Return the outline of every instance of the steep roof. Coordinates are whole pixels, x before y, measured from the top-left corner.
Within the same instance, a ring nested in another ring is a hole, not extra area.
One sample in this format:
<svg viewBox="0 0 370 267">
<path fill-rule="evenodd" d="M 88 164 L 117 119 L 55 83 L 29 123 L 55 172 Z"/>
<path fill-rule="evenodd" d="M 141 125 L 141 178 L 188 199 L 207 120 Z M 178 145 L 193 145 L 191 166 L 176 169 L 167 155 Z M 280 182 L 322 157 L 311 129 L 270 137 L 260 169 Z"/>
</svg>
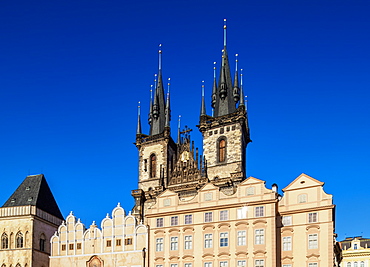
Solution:
<svg viewBox="0 0 370 267">
<path fill-rule="evenodd" d="M 11 196 L 5 203 L 2 207 L 29 206 L 27 205 L 35 206 L 40 209 L 54 216 L 63 220 L 64 219 L 56 202 L 53 195 L 43 174 L 27 176 L 21 184 Z"/>
</svg>

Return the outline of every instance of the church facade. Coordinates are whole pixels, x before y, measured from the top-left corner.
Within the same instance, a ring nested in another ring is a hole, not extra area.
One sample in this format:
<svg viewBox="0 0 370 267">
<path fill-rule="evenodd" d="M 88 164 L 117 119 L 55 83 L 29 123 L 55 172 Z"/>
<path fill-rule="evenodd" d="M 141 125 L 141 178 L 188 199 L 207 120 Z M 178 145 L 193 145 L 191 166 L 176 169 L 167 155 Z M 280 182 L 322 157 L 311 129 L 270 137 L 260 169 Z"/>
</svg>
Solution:
<svg viewBox="0 0 370 267">
<path fill-rule="evenodd" d="M 127 214 L 119 204 L 101 223 L 99 228 L 94 222 L 88 229 L 71 213 L 63 223 L 61 215 L 52 217 L 53 223 L 43 217 L 43 223 L 51 226 L 50 230 L 42 232 L 48 242 L 43 264 L 36 263 L 36 258 L 30 255 L 24 256 L 8 249 L 16 246 L 19 231 L 26 236 L 23 245 L 33 249 L 38 246 L 36 241 L 30 241 L 30 227 L 10 229 L 10 224 L 6 227 L 6 216 L 15 221 L 21 220 L 18 213 L 0 210 L 0 228 L 10 239 L 4 242 L 0 254 L 0 267 L 48 266 L 105 267 L 268 267 L 294 267 L 298 266 L 315 267 L 338 266 L 339 256 L 338 246 L 335 239 L 335 207 L 332 196 L 323 190 L 324 183 L 302 173 L 282 190 L 283 194 L 279 194 L 277 185 L 267 188 L 264 181 L 246 174 L 246 147 L 251 142 L 247 111 L 243 89 L 243 78 L 236 63 L 235 71 L 232 76 L 225 37 L 218 79 L 215 67 L 211 100 L 212 114 L 207 114 L 203 88 L 198 128 L 203 139 L 202 154 L 194 145 L 189 133 L 191 129 L 177 130 L 176 141 L 170 134 L 171 109 L 169 92 L 165 95 L 162 68 L 162 51 L 159 49 L 159 67 L 154 94 L 150 101 L 149 123 L 151 128 L 147 135 L 142 132 L 140 112 L 138 118 L 135 144 L 139 152 L 138 167 L 138 187 L 131 192 L 135 202 L 133 209 Z M 37 238 L 42 233 L 37 229 Z M 22 213 L 26 207 L 16 211 Z M 227 30 L 224 25 L 224 37 Z"/>
</svg>

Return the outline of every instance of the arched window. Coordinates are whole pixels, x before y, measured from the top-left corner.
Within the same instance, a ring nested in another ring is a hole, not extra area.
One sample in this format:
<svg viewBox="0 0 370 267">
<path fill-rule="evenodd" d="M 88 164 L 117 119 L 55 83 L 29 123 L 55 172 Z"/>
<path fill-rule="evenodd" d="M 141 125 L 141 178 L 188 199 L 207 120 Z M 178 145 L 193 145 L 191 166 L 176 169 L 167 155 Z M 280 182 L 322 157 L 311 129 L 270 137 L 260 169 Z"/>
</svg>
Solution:
<svg viewBox="0 0 370 267">
<path fill-rule="evenodd" d="M 224 162 L 226 159 L 226 139 L 223 138 L 219 140 L 218 147 L 218 161 L 220 162 Z"/>
<path fill-rule="evenodd" d="M 348 262 L 347 265 L 347 267 L 351 267 L 351 262 Z"/>
<path fill-rule="evenodd" d="M 89 261 L 88 263 L 88 267 L 102 267 L 102 261 L 97 256 L 93 256 Z"/>
<path fill-rule="evenodd" d="M 354 262 L 354 267 L 358 267 L 358 262 Z"/>
<path fill-rule="evenodd" d="M 18 234 L 17 232 L 16 239 L 16 248 L 23 248 L 23 235 L 20 231 Z"/>
<path fill-rule="evenodd" d="M 8 249 L 9 247 L 9 242 L 8 237 L 6 233 L 3 233 L 1 237 L 1 249 Z"/>
<path fill-rule="evenodd" d="M 150 178 L 152 178 L 156 177 L 156 156 L 155 154 L 151 154 L 150 157 Z"/>
<path fill-rule="evenodd" d="M 46 238 L 44 234 L 41 234 L 39 242 L 40 250 L 41 251 L 45 252 L 45 250 Z"/>
<path fill-rule="evenodd" d="M 361 267 L 365 267 L 364 262 L 365 261 L 361 261 L 360 266 Z"/>
</svg>

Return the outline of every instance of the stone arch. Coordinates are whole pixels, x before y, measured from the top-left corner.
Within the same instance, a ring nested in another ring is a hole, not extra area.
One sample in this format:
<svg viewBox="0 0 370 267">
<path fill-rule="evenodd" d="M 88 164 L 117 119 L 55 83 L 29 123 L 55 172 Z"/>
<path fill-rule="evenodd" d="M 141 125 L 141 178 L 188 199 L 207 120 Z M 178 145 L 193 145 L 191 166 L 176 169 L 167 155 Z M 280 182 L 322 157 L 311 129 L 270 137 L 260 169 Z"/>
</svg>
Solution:
<svg viewBox="0 0 370 267">
<path fill-rule="evenodd" d="M 9 247 L 9 240 L 8 235 L 4 232 L 1 237 L 1 249 L 8 249 Z"/>
<path fill-rule="evenodd" d="M 87 267 L 102 267 L 104 266 L 103 261 L 97 256 L 95 255 L 90 258 L 90 259 L 87 263 Z"/>
<path fill-rule="evenodd" d="M 217 162 L 222 163 L 222 162 L 226 162 L 227 154 L 227 138 L 224 136 L 222 136 L 218 138 L 217 143 Z"/>
<path fill-rule="evenodd" d="M 24 238 L 22 233 L 20 232 L 18 232 L 15 237 L 15 242 L 16 246 L 14 247 L 19 248 L 23 248 L 24 244 Z M 15 266 L 18 267 L 18 264 Z"/>
<path fill-rule="evenodd" d="M 45 252 L 46 250 L 46 237 L 44 233 L 41 233 L 39 240 L 39 247 L 40 251 L 41 251 Z"/>
<path fill-rule="evenodd" d="M 149 161 L 149 178 L 154 178 L 156 177 L 157 165 L 157 158 L 155 154 L 156 153 L 152 153 L 150 156 Z"/>
</svg>

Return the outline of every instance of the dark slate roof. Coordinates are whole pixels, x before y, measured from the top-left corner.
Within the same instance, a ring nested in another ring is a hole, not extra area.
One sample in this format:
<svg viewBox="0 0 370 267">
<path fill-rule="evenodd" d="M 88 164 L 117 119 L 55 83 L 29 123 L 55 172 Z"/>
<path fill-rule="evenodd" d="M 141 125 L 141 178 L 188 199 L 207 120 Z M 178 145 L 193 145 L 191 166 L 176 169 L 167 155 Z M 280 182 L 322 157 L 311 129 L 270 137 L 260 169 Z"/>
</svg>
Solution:
<svg viewBox="0 0 370 267">
<path fill-rule="evenodd" d="M 354 237 L 347 237 L 345 240 L 341 241 L 340 242 L 343 250 L 347 250 L 347 249 L 351 248 L 351 242 L 355 239 L 359 240 L 360 242 L 360 246 L 364 248 L 366 248 L 364 247 L 370 248 L 370 239 L 368 238 L 364 238 L 361 236 L 358 236 Z"/>
<path fill-rule="evenodd" d="M 63 220 L 64 219 L 57 204 L 51 191 L 43 174 L 35 175 L 27 176 L 25 179 L 17 189 L 5 203 L 2 207 L 26 206 L 30 205 L 35 206 L 40 209 L 54 216 Z"/>
</svg>

